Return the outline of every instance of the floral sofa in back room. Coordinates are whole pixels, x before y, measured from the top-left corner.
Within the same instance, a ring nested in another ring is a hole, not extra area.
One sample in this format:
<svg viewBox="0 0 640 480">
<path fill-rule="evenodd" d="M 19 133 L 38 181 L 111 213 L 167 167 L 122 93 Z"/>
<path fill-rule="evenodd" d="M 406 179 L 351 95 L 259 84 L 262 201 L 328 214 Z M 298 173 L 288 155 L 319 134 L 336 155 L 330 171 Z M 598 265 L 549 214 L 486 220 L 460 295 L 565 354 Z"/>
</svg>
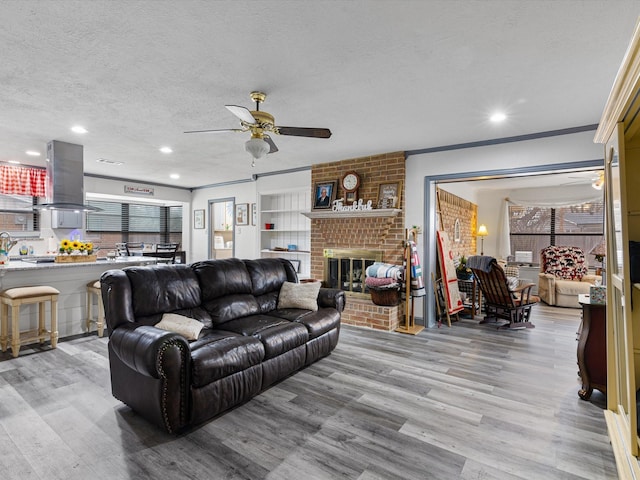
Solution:
<svg viewBox="0 0 640 480">
<path fill-rule="evenodd" d="M 146 419 L 170 432 L 178 432 L 189 426 L 201 423 L 232 407 L 249 399 L 279 380 L 329 354 L 337 345 L 345 296 L 342 290 L 321 288 L 319 283 L 299 283 L 295 270 L 287 259 L 271 258 L 252 260 L 227 259 L 202 261 L 189 265 L 154 265 L 106 271 L 101 278 L 101 290 L 110 337 L 108 347 L 113 395 Z"/>
<path fill-rule="evenodd" d="M 584 252 L 581 248 L 570 246 L 550 246 L 542 249 L 540 259 L 541 259 L 538 283 L 538 294 L 545 303 L 555 306 L 579 308 L 578 294 L 589 294 L 590 287 L 601 280 L 601 276 L 589 274 Z"/>
</svg>

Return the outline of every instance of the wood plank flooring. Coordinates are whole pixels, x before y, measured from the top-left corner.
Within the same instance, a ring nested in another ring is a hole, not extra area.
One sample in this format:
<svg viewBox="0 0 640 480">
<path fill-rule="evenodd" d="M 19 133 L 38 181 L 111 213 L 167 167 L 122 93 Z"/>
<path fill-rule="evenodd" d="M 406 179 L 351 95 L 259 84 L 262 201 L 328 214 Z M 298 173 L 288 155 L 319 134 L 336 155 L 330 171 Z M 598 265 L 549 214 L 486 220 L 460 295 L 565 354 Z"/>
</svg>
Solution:
<svg viewBox="0 0 640 480">
<path fill-rule="evenodd" d="M 576 335 L 580 311 L 537 305 L 534 311 L 535 330 L 497 331 L 493 325 L 479 325 L 477 320 L 463 319 L 449 327 L 429 329 L 413 336 L 343 326 L 337 349 L 328 357 L 276 385 L 245 404 L 177 438 L 160 432 L 110 395 L 106 340 L 93 335 L 62 339 L 57 350 L 23 348 L 19 359 L 10 359 L 10 353 L 0 354 L 0 468 L 2 479 L 271 479 L 356 479 L 360 480 L 457 479 L 609 479 L 618 478 L 603 416 L 604 396 L 596 391 L 589 403 L 579 399 L 576 357 Z"/>
</svg>

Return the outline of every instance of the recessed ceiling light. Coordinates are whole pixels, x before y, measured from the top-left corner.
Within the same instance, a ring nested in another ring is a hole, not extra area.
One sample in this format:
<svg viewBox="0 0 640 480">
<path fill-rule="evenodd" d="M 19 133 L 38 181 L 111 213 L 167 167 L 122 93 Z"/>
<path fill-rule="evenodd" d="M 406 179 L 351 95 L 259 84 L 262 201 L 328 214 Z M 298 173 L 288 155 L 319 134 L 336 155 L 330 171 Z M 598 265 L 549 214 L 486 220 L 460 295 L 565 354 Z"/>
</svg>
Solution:
<svg viewBox="0 0 640 480">
<path fill-rule="evenodd" d="M 506 114 L 505 114 L 502 112 L 494 112 L 490 117 L 490 121 L 496 123 L 498 123 L 504 121 L 506 118 Z"/>
<path fill-rule="evenodd" d="M 85 127 L 77 125 L 75 127 L 74 125 L 71 129 L 74 133 L 83 134 L 88 132 Z"/>
<path fill-rule="evenodd" d="M 14 160 L 9 160 L 8 163 L 13 164 L 20 164 L 20 161 Z"/>
<path fill-rule="evenodd" d="M 167 154 L 172 153 L 173 151 L 170 147 L 166 146 L 164 146 L 159 149 L 160 151 L 161 152 Z"/>
<path fill-rule="evenodd" d="M 40 156 L 40 152 L 32 150 L 27 150 L 25 153 L 30 156 Z"/>
<path fill-rule="evenodd" d="M 179 179 L 180 177 L 180 175 L 175 173 L 171 174 L 170 173 L 170 178 L 175 179 Z"/>
</svg>

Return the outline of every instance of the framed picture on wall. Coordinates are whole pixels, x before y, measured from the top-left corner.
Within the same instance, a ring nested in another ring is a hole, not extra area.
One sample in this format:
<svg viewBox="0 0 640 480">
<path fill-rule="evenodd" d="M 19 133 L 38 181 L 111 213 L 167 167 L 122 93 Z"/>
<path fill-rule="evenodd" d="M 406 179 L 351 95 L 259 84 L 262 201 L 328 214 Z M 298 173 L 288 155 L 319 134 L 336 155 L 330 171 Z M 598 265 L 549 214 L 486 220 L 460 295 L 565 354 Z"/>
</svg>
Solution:
<svg viewBox="0 0 640 480">
<path fill-rule="evenodd" d="M 402 190 L 402 181 L 396 181 L 394 182 L 384 182 L 379 184 L 377 208 L 399 208 Z"/>
<path fill-rule="evenodd" d="M 205 210 L 203 209 L 197 209 L 199 210 L 194 210 L 194 229 L 204 229 L 205 227 Z"/>
<path fill-rule="evenodd" d="M 251 206 L 251 225 L 256 225 L 257 223 L 257 218 L 256 203 L 252 203 Z"/>
<path fill-rule="evenodd" d="M 248 203 L 244 203 L 240 204 L 237 204 L 235 208 L 235 225 L 248 225 L 249 223 L 248 215 L 249 205 Z"/>
<path fill-rule="evenodd" d="M 335 199 L 336 193 L 336 189 L 337 181 L 326 181 L 324 182 L 318 182 L 315 184 L 314 209 L 327 209 L 331 208 L 331 204 Z"/>
</svg>

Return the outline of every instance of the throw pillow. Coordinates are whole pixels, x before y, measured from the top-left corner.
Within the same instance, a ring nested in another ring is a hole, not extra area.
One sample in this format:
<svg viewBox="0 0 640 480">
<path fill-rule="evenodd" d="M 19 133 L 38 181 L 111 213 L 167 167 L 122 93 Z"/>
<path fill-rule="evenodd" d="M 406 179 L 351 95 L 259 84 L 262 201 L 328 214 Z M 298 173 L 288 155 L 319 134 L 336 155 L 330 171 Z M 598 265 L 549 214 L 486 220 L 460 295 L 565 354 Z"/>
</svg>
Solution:
<svg viewBox="0 0 640 480">
<path fill-rule="evenodd" d="M 202 322 L 191 318 L 176 314 L 169 313 L 165 313 L 160 322 L 154 326 L 158 328 L 180 334 L 189 340 L 196 340 L 204 326 Z"/>
<path fill-rule="evenodd" d="M 293 308 L 305 309 L 314 311 L 318 310 L 317 298 L 321 286 L 321 282 L 298 283 L 284 282 L 279 293 L 278 305 L 278 309 Z"/>
</svg>

